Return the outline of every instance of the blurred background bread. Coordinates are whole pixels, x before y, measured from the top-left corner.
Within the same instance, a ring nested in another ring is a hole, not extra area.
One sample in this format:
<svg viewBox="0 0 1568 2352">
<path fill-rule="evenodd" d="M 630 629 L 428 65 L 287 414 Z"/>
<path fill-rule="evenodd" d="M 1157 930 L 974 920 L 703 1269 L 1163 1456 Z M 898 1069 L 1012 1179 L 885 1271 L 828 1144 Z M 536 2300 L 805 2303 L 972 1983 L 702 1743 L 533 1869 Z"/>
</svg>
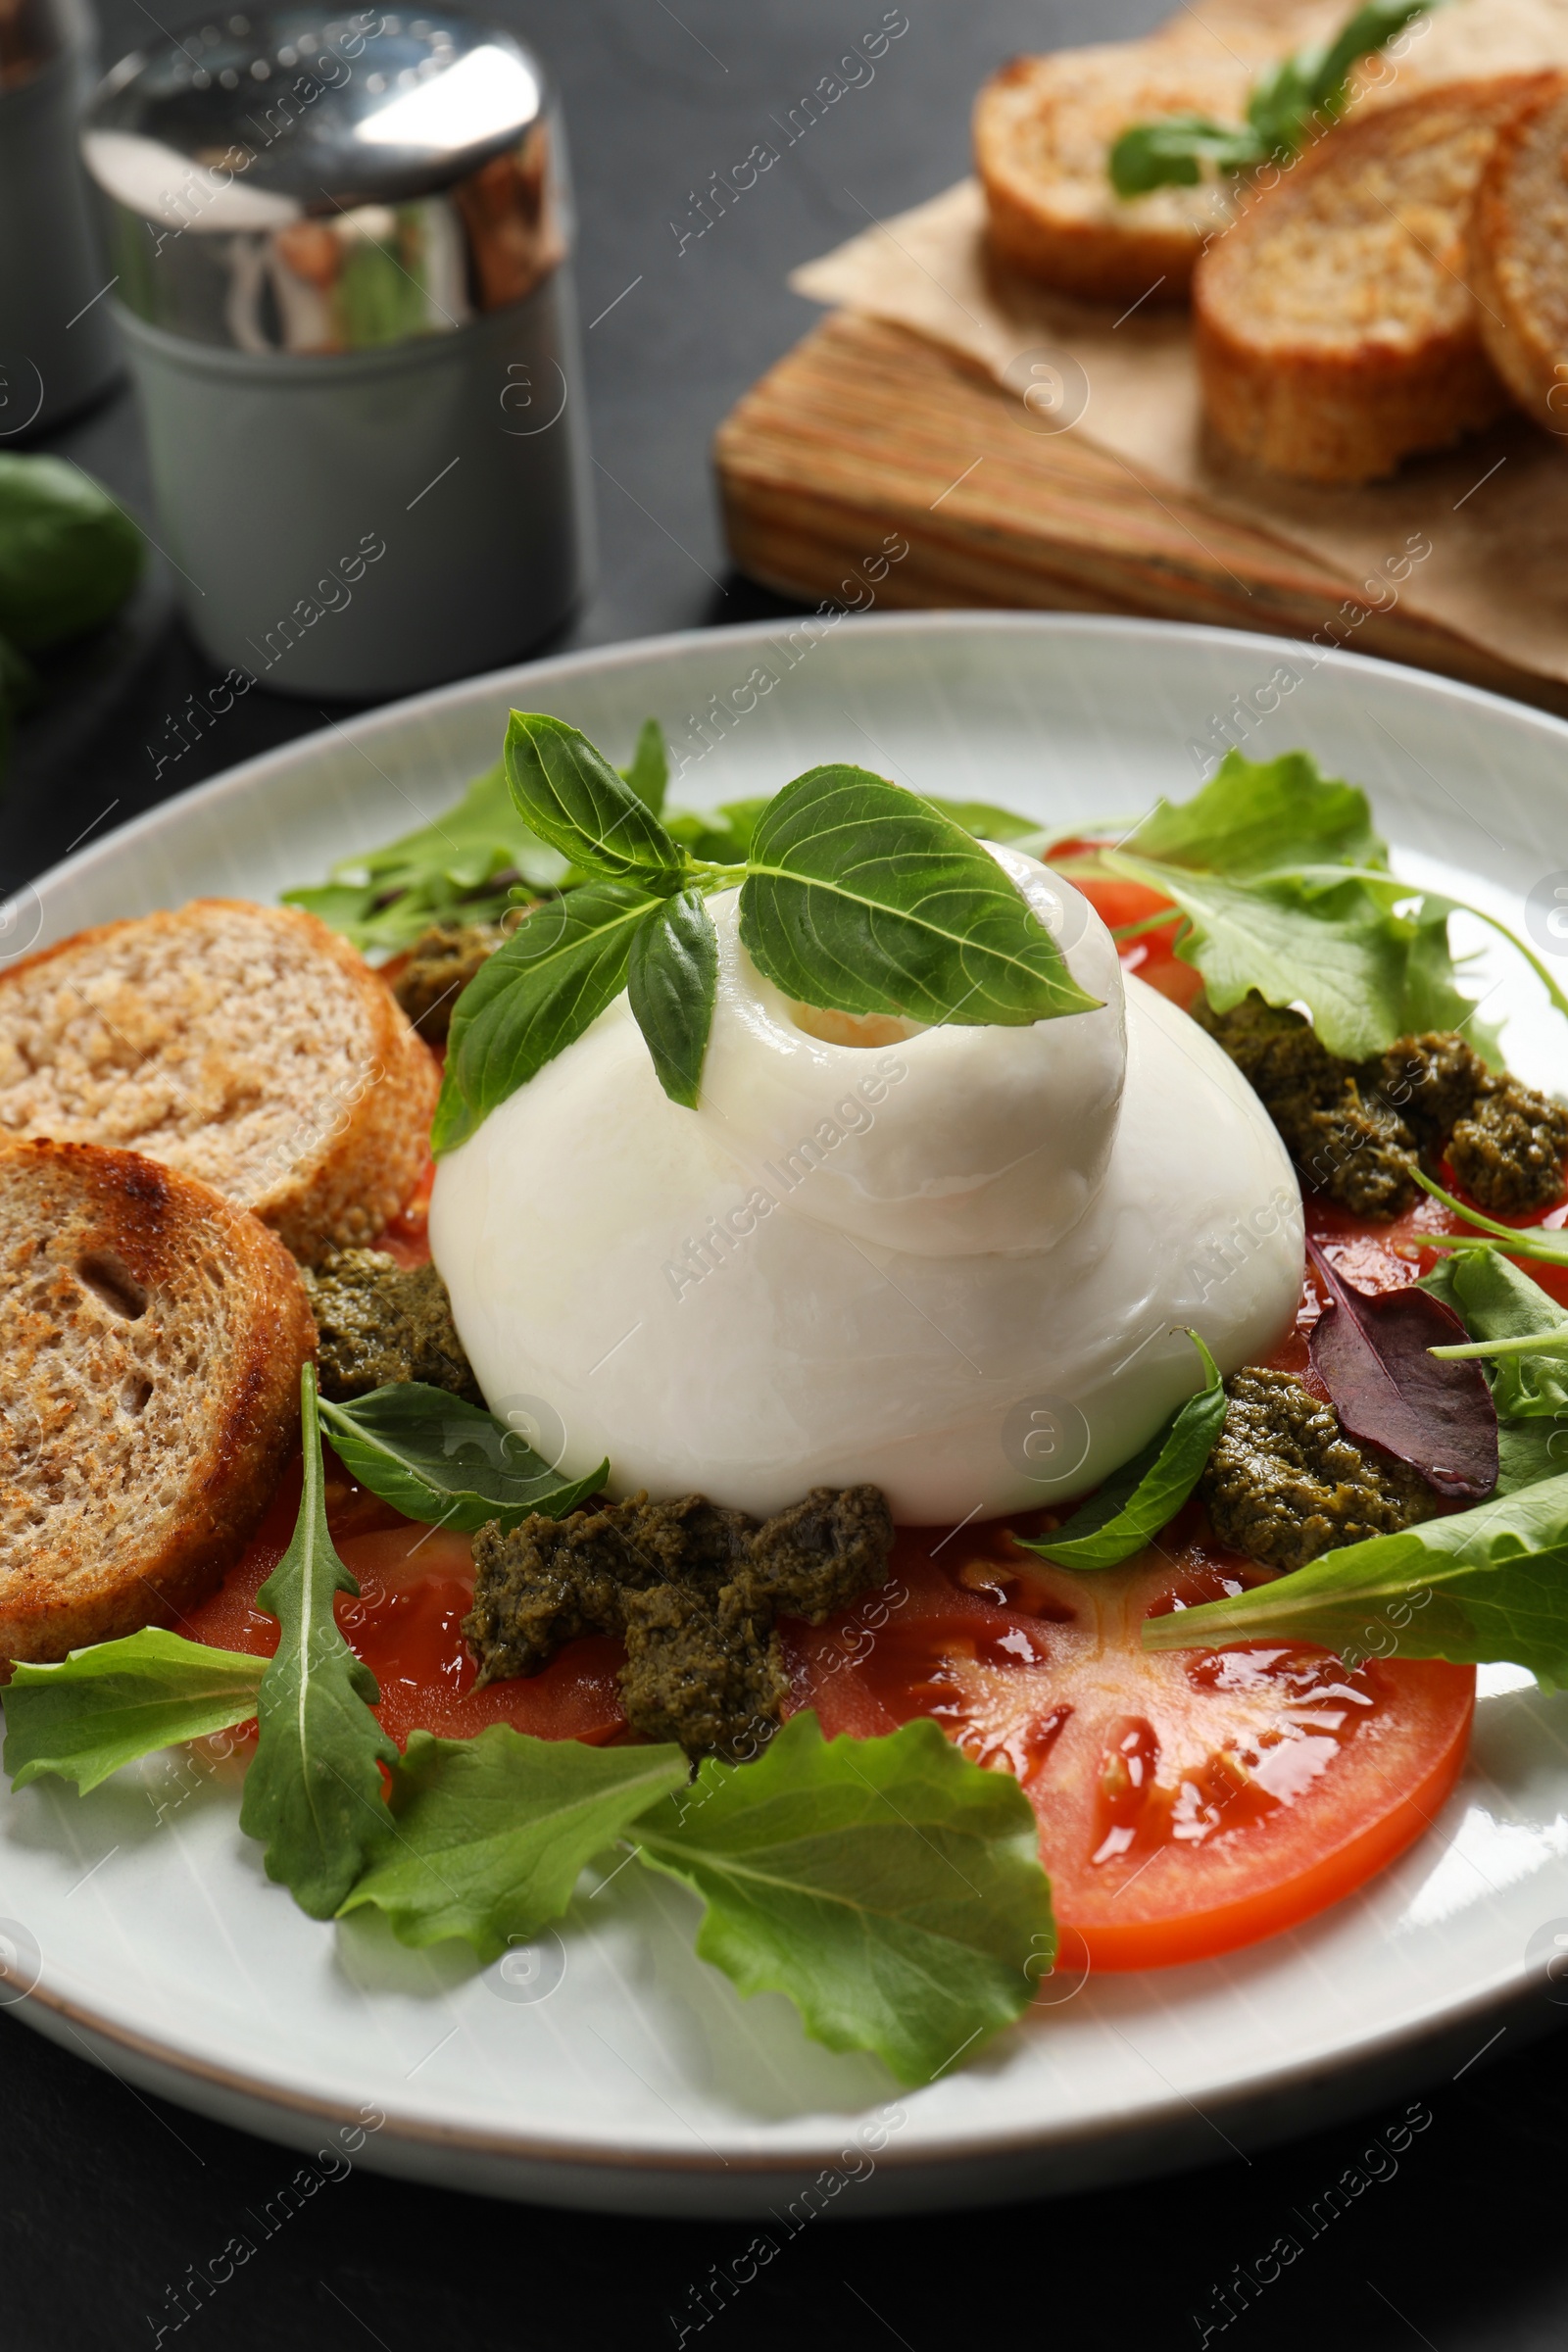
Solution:
<svg viewBox="0 0 1568 2352">
<path fill-rule="evenodd" d="M 1549 430 L 1568 435 L 1568 74 L 1559 74 L 1541 83 L 1500 131 L 1478 189 L 1472 228 L 1471 278 L 1477 301 L 1480 334 L 1492 362 L 1525 412 Z"/>
<path fill-rule="evenodd" d="M 435 1062 L 383 983 L 351 947 L 311 914 L 239 901 L 203 901 L 78 934 L 0 973 L 0 1141 L 41 1137 L 131 1149 L 201 1181 L 256 1213 L 303 1259 L 371 1240 L 407 1200 L 422 1165 L 439 1080 Z"/>
<path fill-rule="evenodd" d="M 0 1354 L 6 1369 L 0 1415 L 0 1662 L 60 1659 L 72 1649 L 154 1625 L 178 1625 L 180 1610 L 212 1587 L 245 1547 L 299 1434 L 298 1376 L 317 1337 L 299 1274 L 283 1245 L 262 1225 L 192 1180 L 132 1152 L 42 1142 L 0 1151 Z"/>
<path fill-rule="evenodd" d="M 1508 396 L 1485 350 L 1468 278 L 1469 222 L 1475 193 L 1500 126 L 1537 86 L 1538 76 L 1502 76 L 1444 86 L 1356 117 L 1318 142 L 1209 249 L 1193 279 L 1196 349 L 1208 420 L 1224 441 L 1246 458 L 1285 474 L 1325 483 L 1358 483 L 1386 475 L 1411 453 L 1441 448 L 1500 415 Z"/>
</svg>

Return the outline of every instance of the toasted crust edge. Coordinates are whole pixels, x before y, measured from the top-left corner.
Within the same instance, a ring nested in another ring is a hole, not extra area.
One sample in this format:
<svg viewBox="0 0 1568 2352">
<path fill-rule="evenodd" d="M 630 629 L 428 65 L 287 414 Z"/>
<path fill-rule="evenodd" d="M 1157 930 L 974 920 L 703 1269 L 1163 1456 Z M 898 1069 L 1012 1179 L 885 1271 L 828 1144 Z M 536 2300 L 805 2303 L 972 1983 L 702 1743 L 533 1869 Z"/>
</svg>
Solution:
<svg viewBox="0 0 1568 2352">
<path fill-rule="evenodd" d="M 1568 434 L 1568 374 L 1557 373 L 1568 355 L 1544 344 L 1528 310 L 1512 297 L 1499 265 L 1512 242 L 1515 224 L 1508 184 L 1514 164 L 1542 115 L 1568 96 L 1568 74 L 1554 74 L 1533 95 L 1528 97 L 1499 132 L 1479 186 L 1471 224 L 1470 276 L 1477 302 L 1480 334 L 1490 359 L 1520 407 L 1544 430 Z M 1554 410 L 1551 399 L 1563 395 Z"/>
<path fill-rule="evenodd" d="M 0 1183 L 20 1160 L 85 1192 L 93 1209 L 117 1220 L 117 1240 L 129 1271 L 152 1286 L 162 1253 L 177 1247 L 194 1219 L 219 1230 L 232 1262 L 248 1316 L 198 1474 L 187 1480 L 187 1500 L 158 1554 L 96 1592 L 50 1595 L 47 1554 L 22 1594 L 0 1592 L 0 1682 L 8 1680 L 13 1662 L 57 1662 L 74 1648 L 125 1636 L 148 1625 L 175 1625 L 183 1609 L 205 1595 L 241 1555 L 267 1507 L 297 1438 L 299 1368 L 316 1354 L 316 1329 L 297 1268 L 281 1242 L 257 1219 L 208 1187 L 141 1155 L 104 1147 L 43 1141 L 10 1145 L 0 1155 Z"/>
</svg>

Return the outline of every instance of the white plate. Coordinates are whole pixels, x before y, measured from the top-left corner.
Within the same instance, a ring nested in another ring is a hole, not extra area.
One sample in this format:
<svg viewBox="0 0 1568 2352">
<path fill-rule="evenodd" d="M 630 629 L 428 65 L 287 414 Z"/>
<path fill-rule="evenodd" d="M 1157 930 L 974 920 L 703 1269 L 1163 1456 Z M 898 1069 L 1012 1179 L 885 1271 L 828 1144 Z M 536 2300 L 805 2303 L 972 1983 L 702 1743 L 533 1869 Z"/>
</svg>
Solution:
<svg viewBox="0 0 1568 2352">
<path fill-rule="evenodd" d="M 1365 2102 L 1448 2051 L 1452 2069 L 1496 2031 L 1495 2004 L 1541 1979 L 1537 1954 L 1568 1921 L 1568 1705 L 1502 1668 L 1485 1673 L 1471 1762 L 1442 1817 L 1394 1869 L 1303 1930 L 1220 1961 L 1147 1976 L 1047 1985 L 1039 2013 L 923 2092 L 899 2094 L 872 2059 L 831 2055 L 807 2039 L 782 1996 L 746 2001 L 691 1952 L 695 1904 L 676 1886 L 633 1870 L 587 1893 L 521 1983 L 473 1969 L 455 1948 L 415 1956 L 373 1926 L 334 1931 L 304 1918 L 238 1834 L 233 1787 L 198 1777 L 175 1750 L 81 1799 L 56 1782 L 0 1800 L 0 1932 L 42 1972 L 19 2013 L 139 2084 L 302 2148 L 351 2146 L 363 2110 L 372 2127 L 359 2160 L 444 2182 L 564 2203 L 691 2214 L 779 2213 L 819 2173 L 818 2207 L 855 2180 L 855 2213 L 1023 2193 L 1215 2156 Z M 1214 630 L 1095 618 L 942 613 L 696 634 L 564 659 L 456 686 L 294 744 L 152 812 L 60 866 L 15 906 L 12 952 L 103 919 L 216 892 L 264 898 L 434 813 L 496 754 L 509 704 L 555 710 L 621 758 L 650 710 L 689 756 L 674 796 L 693 807 L 773 789 L 814 762 L 848 758 L 946 796 L 991 798 L 1055 822 L 1115 814 L 1195 788 L 1220 714 L 1248 711 L 1250 752 L 1307 746 L 1329 769 L 1365 783 L 1412 879 L 1441 879 L 1521 924 L 1525 894 L 1568 856 L 1568 725 L 1430 675 Z M 1568 1043 L 1539 1011 L 1540 988 L 1504 952 L 1496 964 L 1515 1064 L 1540 1079 L 1568 1079 Z"/>
</svg>

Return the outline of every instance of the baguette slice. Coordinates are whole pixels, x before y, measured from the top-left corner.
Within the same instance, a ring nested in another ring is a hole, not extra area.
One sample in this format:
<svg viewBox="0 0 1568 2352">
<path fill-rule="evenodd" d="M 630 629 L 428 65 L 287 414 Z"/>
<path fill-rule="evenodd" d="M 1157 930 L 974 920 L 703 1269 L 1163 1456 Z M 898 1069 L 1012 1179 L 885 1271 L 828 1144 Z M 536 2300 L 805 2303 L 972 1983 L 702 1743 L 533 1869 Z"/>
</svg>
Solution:
<svg viewBox="0 0 1568 2352">
<path fill-rule="evenodd" d="M 1233 206 L 1231 182 L 1209 179 L 1190 188 L 1166 187 L 1131 199 L 1118 198 L 1106 172 L 1109 150 L 1123 131 L 1140 122 L 1194 112 L 1225 122 L 1242 120 L 1257 63 L 1207 51 L 1193 54 L 1154 40 L 1100 46 L 1012 60 L 981 88 L 972 123 L 977 167 L 987 200 L 990 243 L 997 256 L 1038 280 L 1082 297 L 1125 304 L 1146 296 L 1158 305 L 1184 300 L 1204 239 L 1225 225 Z"/>
<path fill-rule="evenodd" d="M 1492 362 L 1525 411 L 1553 433 L 1568 434 L 1568 74 L 1559 74 L 1543 82 L 1499 134 L 1481 183 L 1472 223 L 1471 272 L 1480 312 L 1480 333 Z"/>
<path fill-rule="evenodd" d="M 259 1521 L 298 1434 L 299 1366 L 315 1351 L 315 1328 L 295 1262 L 271 1232 L 204 1186 L 135 1153 L 44 1141 L 0 1152 L 0 1660 L 58 1661 L 73 1648 L 172 1622 L 237 1559 Z"/>
<path fill-rule="evenodd" d="M 131 1149 L 203 1182 L 252 1210 L 309 1263 L 330 1249 L 368 1243 L 407 1200 L 420 1169 L 440 1077 L 432 1057 L 383 984 L 353 949 L 309 913 L 229 900 L 197 900 L 182 908 L 86 930 L 0 973 L 0 1141 L 41 1137 Z"/>
<path fill-rule="evenodd" d="M 1484 350 L 1467 273 L 1468 226 L 1474 195 L 1499 128 L 1538 85 L 1539 76 L 1513 75 L 1452 84 L 1357 116 L 1305 155 L 1209 249 L 1194 275 L 1195 343 L 1208 419 L 1220 436 L 1246 458 L 1284 474 L 1325 483 L 1356 483 L 1387 475 L 1411 453 L 1444 447 L 1502 413 L 1507 396 Z"/>
</svg>

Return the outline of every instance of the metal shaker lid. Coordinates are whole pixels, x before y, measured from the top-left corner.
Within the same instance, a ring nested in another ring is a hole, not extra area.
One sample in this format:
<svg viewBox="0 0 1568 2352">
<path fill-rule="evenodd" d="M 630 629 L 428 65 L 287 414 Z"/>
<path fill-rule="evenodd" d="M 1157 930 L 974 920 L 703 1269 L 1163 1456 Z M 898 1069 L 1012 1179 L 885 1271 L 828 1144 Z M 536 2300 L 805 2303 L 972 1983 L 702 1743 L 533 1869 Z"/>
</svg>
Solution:
<svg viewBox="0 0 1568 2352">
<path fill-rule="evenodd" d="M 567 229 L 547 83 L 533 55 L 509 31 L 445 11 L 406 15 L 369 9 L 346 17 L 299 7 L 199 22 L 172 40 L 124 58 L 98 88 L 82 136 L 84 158 L 103 199 L 117 296 L 133 314 L 178 336 L 254 353 L 338 355 L 448 332 L 526 295 L 565 256 Z"/>
</svg>

